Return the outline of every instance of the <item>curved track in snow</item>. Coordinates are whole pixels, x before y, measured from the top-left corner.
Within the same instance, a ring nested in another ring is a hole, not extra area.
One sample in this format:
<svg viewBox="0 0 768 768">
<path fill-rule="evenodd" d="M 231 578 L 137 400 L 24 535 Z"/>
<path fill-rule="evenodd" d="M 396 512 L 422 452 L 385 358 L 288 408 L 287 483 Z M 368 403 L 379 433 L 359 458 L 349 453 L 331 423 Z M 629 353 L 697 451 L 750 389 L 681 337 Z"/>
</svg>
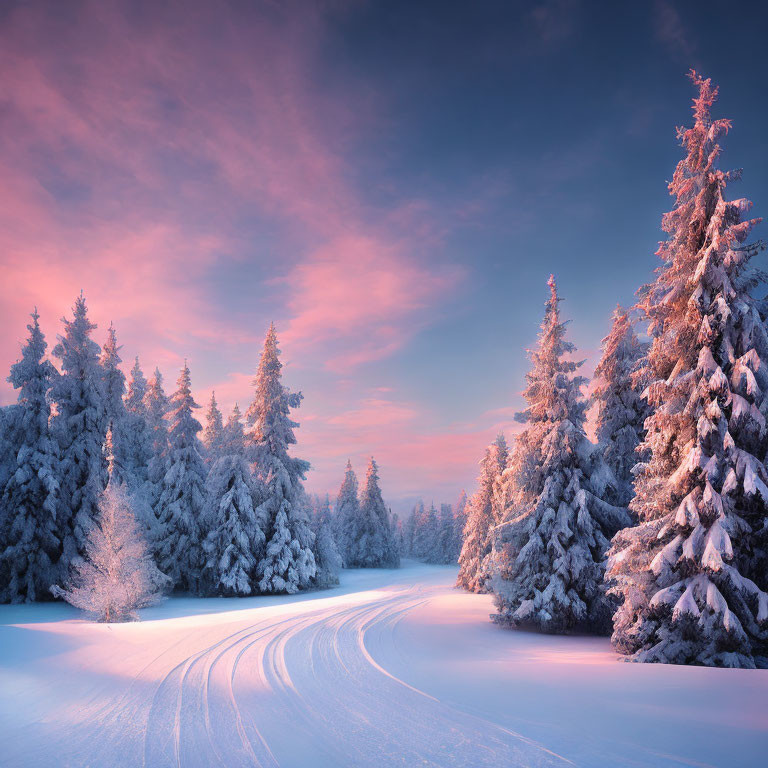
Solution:
<svg viewBox="0 0 768 768">
<path fill-rule="evenodd" d="M 81 646 L 57 664 L 59 687 L 71 711 L 54 711 L 16 731 L 10 751 L 0 763 L 7 766 L 64 765 L 227 768 L 297 766 L 565 766 L 568 762 L 534 742 L 499 725 L 446 704 L 387 669 L 387 659 L 404 655 L 395 642 L 399 622 L 446 587 L 443 576 L 439 585 L 397 583 L 405 576 L 382 572 L 367 578 L 375 588 L 302 600 L 252 601 L 255 607 L 209 615 L 196 615 L 110 627 L 63 621 L 57 628 L 75 636 Z M 58 695 L 53 681 L 52 698 Z"/>
</svg>

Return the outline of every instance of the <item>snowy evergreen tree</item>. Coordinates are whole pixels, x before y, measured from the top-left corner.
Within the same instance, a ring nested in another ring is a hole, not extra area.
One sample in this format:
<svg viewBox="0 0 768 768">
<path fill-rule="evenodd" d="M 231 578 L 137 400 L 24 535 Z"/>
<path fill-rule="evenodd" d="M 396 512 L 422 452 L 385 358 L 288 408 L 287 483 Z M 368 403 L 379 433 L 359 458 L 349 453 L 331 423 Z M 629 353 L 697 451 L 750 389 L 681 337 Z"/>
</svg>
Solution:
<svg viewBox="0 0 768 768">
<path fill-rule="evenodd" d="M 463 541 L 463 532 L 466 525 L 467 519 L 468 501 L 466 491 L 462 490 L 458 500 L 454 506 L 453 511 L 454 516 L 453 521 L 452 550 L 452 562 L 457 562 L 461 552 Z"/>
<path fill-rule="evenodd" d="M 526 475 L 517 481 L 521 491 L 496 534 L 494 558 L 494 573 L 491 584 L 498 613 L 492 617 L 498 624 L 533 627 L 547 632 L 604 631 L 610 622 L 612 606 L 606 596 L 603 581 L 605 555 L 612 535 L 629 521 L 626 510 L 609 505 L 602 499 L 609 474 L 599 451 L 589 442 L 584 430 L 586 402 L 579 391 L 586 380 L 574 373 L 581 364 L 567 358 L 576 348 L 564 338 L 566 324 L 560 321 L 559 298 L 553 276 L 549 279 L 550 294 L 536 350 L 531 350 L 532 369 L 527 375 L 528 385 L 523 394 L 529 405 L 519 418 L 527 424 L 514 460 Z"/>
<path fill-rule="evenodd" d="M 399 557 L 387 509 L 384 503 L 378 481 L 378 466 L 372 457 L 368 467 L 365 484 L 360 495 L 360 508 L 348 540 L 348 567 L 399 567 Z"/>
<path fill-rule="evenodd" d="M 744 218 L 752 204 L 744 199 L 726 201 L 725 186 L 741 174 L 718 170 L 719 140 L 730 128 L 730 121 L 710 118 L 717 91 L 709 80 L 690 73 L 697 88 L 693 127 L 678 130 L 686 155 L 679 163 L 669 187 L 676 207 L 662 219 L 667 238 L 657 251 L 662 261 L 655 281 L 642 292 L 641 306 L 649 320 L 648 397 L 653 409 L 642 448 L 648 457 L 636 474 L 634 508 L 640 523 L 619 533 L 613 541 L 608 576 L 623 603 L 615 615 L 613 641 L 616 649 L 637 661 L 743 667 L 768 666 L 768 574 L 761 534 L 767 528 L 768 476 L 764 462 L 768 445 L 766 425 L 768 382 L 768 338 L 765 325 L 751 292 L 765 280 L 749 263 L 760 247 L 743 244 L 757 220 Z"/>
<path fill-rule="evenodd" d="M 147 383 L 140 365 L 138 356 L 136 357 L 130 375 L 125 403 L 125 425 L 124 434 L 126 441 L 126 461 L 129 467 L 132 480 L 132 486 L 135 490 L 141 488 L 146 482 L 148 478 L 148 465 L 152 455 L 152 439 L 147 422 L 148 414 L 145 400 L 147 392 Z"/>
<path fill-rule="evenodd" d="M 0 602 L 29 602 L 48 597 L 51 584 L 56 580 L 55 567 L 60 555 L 60 532 L 57 526 L 57 510 L 59 487 L 57 472 L 59 457 L 58 445 L 49 428 L 50 408 L 48 393 L 58 374 L 53 365 L 44 358 L 47 344 L 39 325 L 39 316 L 36 309 L 32 314 L 32 324 L 28 325 L 29 337 L 22 351 L 22 358 L 12 366 L 8 380 L 18 391 L 18 405 L 13 409 L 14 431 L 8 445 L 10 470 L 0 501 L 3 544 L 0 554 Z"/>
<path fill-rule="evenodd" d="M 342 566 L 342 559 L 334 539 L 329 497 L 327 495 L 311 518 L 312 527 L 315 537 L 313 549 L 317 571 L 312 583 L 319 588 L 326 588 L 339 584 L 339 572 Z"/>
<path fill-rule="evenodd" d="M 462 547 L 459 558 L 459 572 L 456 585 L 473 592 L 488 592 L 487 580 L 489 576 L 485 569 L 486 560 L 492 549 L 493 544 L 494 528 L 497 522 L 497 512 L 494 506 L 494 487 L 506 466 L 509 452 L 505 437 L 501 433 L 486 450 L 482 461 L 477 490 L 469 502 L 467 508 L 467 519 L 464 530 Z"/>
<path fill-rule="evenodd" d="M 177 382 L 178 388 L 171 399 L 168 419 L 170 423 L 167 468 L 162 484 L 162 490 L 154 509 L 157 522 L 156 540 L 154 546 L 160 570 L 170 577 L 174 587 L 195 592 L 199 587 L 200 575 L 204 560 L 202 545 L 204 518 L 207 506 L 206 481 L 207 473 L 201 454 L 201 444 L 196 434 L 203 428 L 193 415 L 193 410 L 199 407 L 192 397 L 190 373 L 186 360 Z"/>
<path fill-rule="evenodd" d="M 638 460 L 636 450 L 642 439 L 644 430 L 643 425 L 649 411 L 646 401 L 642 397 L 642 387 L 638 367 L 648 347 L 637 338 L 629 312 L 618 305 L 613 315 L 611 332 L 602 341 L 602 356 L 594 372 L 592 401 L 596 406 L 596 436 L 608 468 L 612 471 L 616 480 L 614 496 L 608 500 L 617 505 L 626 507 L 634 496 L 632 469 Z"/>
<path fill-rule="evenodd" d="M 350 460 L 348 460 L 344 478 L 338 494 L 335 506 L 336 535 L 344 567 L 349 567 L 350 557 L 350 543 L 354 538 L 360 512 L 358 492 L 358 481 Z"/>
<path fill-rule="evenodd" d="M 101 351 L 100 359 L 102 383 L 107 432 L 111 434 L 111 450 L 117 475 L 117 484 L 130 481 L 133 486 L 133 480 L 130 476 L 132 467 L 128 437 L 126 433 L 126 412 L 124 398 L 126 391 L 125 377 L 119 366 L 122 361 L 118 353 L 121 348 L 118 344 L 114 327 L 109 325 L 107 339 Z"/>
<path fill-rule="evenodd" d="M 169 409 L 169 402 L 163 388 L 163 378 L 161 372 L 156 368 L 153 376 L 148 383 L 144 398 L 145 418 L 150 445 L 147 475 L 148 495 L 153 505 L 155 505 L 162 491 L 163 481 L 167 467 L 167 461 L 169 448 L 166 415 Z"/>
<path fill-rule="evenodd" d="M 64 588 L 53 586 L 50 591 L 101 622 L 118 622 L 137 619 L 136 610 L 158 603 L 169 582 L 157 569 L 151 556 L 141 528 L 134 518 L 128 487 L 110 480 L 100 498 L 98 520 L 92 526 L 87 535 L 84 557 L 72 565 L 69 582 Z"/>
<path fill-rule="evenodd" d="M 206 425 L 203 434 L 203 444 L 205 448 L 206 463 L 210 465 L 214 463 L 222 454 L 222 446 L 224 438 L 224 431 L 223 418 L 220 410 L 219 410 L 214 391 L 212 394 L 206 414 Z"/>
<path fill-rule="evenodd" d="M 60 565 L 66 571 L 74 557 L 84 554 L 87 535 L 97 518 L 99 498 L 107 482 L 106 465 L 103 452 L 107 423 L 101 368 L 99 361 L 100 348 L 89 336 L 96 326 L 88 320 L 85 300 L 82 294 L 76 300 L 73 320 L 63 319 L 65 331 L 52 351 L 62 362 L 62 374 L 53 384 L 52 397 L 56 404 L 57 413 L 53 423 L 61 451 L 58 469 L 60 492 L 58 527 L 63 549 Z"/>
<path fill-rule="evenodd" d="M 237 455 L 242 456 L 244 453 L 245 441 L 245 437 L 241 414 L 238 404 L 236 402 L 223 430 L 221 450 L 222 455 Z"/>
<path fill-rule="evenodd" d="M 264 554 L 265 542 L 264 528 L 267 521 L 259 517 L 256 510 L 260 509 L 261 493 L 246 461 L 241 455 L 226 455 L 216 460 L 211 469 L 207 481 L 207 491 L 211 513 L 208 533 L 203 544 L 205 559 L 203 579 L 206 591 L 229 596 L 250 594 L 258 590 L 255 579 L 257 565 Z"/>
<path fill-rule="evenodd" d="M 302 397 L 301 393 L 291 393 L 281 384 L 281 368 L 276 332 L 272 323 L 267 334 L 255 382 L 255 397 L 246 415 L 247 421 L 252 428 L 248 434 L 246 448 L 254 464 L 255 473 L 264 485 L 265 499 L 258 511 L 266 521 L 266 552 L 258 567 L 259 589 L 263 592 L 281 592 L 294 593 L 309 586 L 317 571 L 312 548 L 314 538 L 301 498 L 303 494 L 302 481 L 309 466 L 308 462 L 288 455 L 288 447 L 296 443 L 293 430 L 299 425 L 290 419 L 290 409 L 299 407 Z"/>
<path fill-rule="evenodd" d="M 414 548 L 416 556 L 425 561 L 431 563 L 438 562 L 438 554 L 437 549 L 440 530 L 439 519 L 437 511 L 433 503 L 431 503 L 429 509 L 424 513 L 420 514 L 414 538 Z"/>
<path fill-rule="evenodd" d="M 436 564 L 452 564 L 456 562 L 456 556 L 453 549 L 454 519 L 452 508 L 450 504 L 441 504 L 440 512 L 438 522 L 438 535 L 433 550 L 432 557 L 427 560 Z"/>
</svg>

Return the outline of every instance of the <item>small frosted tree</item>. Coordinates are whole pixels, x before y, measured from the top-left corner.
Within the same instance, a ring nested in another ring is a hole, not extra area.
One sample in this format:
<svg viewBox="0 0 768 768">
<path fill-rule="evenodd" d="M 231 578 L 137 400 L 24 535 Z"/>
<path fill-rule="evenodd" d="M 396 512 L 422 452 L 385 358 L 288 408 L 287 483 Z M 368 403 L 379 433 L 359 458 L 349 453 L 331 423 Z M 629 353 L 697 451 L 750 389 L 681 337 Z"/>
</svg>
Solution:
<svg viewBox="0 0 768 768">
<path fill-rule="evenodd" d="M 345 476 L 340 488 L 335 505 L 335 512 L 336 536 L 344 565 L 348 565 L 350 558 L 349 550 L 359 515 L 358 481 L 349 459 L 346 466 Z"/>
<path fill-rule="evenodd" d="M 51 587 L 51 592 L 101 622 L 120 622 L 137 619 L 137 610 L 158 603 L 168 580 L 157 569 L 150 554 L 143 532 L 133 514 L 129 493 L 125 484 L 119 485 L 110 481 L 100 498 L 98 519 L 87 534 L 84 557 L 73 564 L 68 584 L 63 588 L 56 586 Z"/>
<path fill-rule="evenodd" d="M 203 543 L 205 561 L 203 576 L 206 591 L 229 596 L 250 594 L 256 591 L 255 575 L 257 566 L 264 554 L 265 540 L 265 520 L 260 517 L 256 510 L 260 509 L 261 493 L 245 459 L 239 455 L 226 455 L 216 460 L 209 473 L 206 486 L 210 508 L 209 531 Z"/>
<path fill-rule="evenodd" d="M 463 535 L 463 543 L 458 562 L 460 567 L 456 585 L 473 592 L 488 592 L 486 565 L 487 557 L 491 552 L 493 544 L 493 529 L 497 521 L 497 512 L 494 507 L 494 487 L 506 466 L 509 452 L 505 437 L 501 433 L 486 450 L 482 461 L 477 490 L 467 505 L 467 517 Z"/>
<path fill-rule="evenodd" d="M 203 432 L 203 444 L 205 448 L 206 463 L 210 465 L 214 463 L 222 454 L 222 445 L 224 438 L 224 431 L 223 418 L 220 410 L 219 410 L 214 391 L 211 396 L 206 414 L 206 425 Z"/>
<path fill-rule="evenodd" d="M 697 88 L 693 127 L 678 131 L 685 152 L 668 187 L 676 206 L 662 218 L 667 237 L 658 250 L 662 263 L 654 282 L 641 293 L 641 306 L 647 315 L 652 343 L 647 359 L 648 397 L 653 408 L 642 449 L 647 458 L 637 469 L 633 507 L 640 524 L 622 531 L 613 540 L 608 577 L 622 603 L 614 618 L 613 646 L 636 661 L 744 667 L 768 666 L 768 571 L 764 538 L 768 509 L 768 475 L 764 462 L 767 450 L 768 334 L 752 292 L 765 280 L 749 263 L 760 247 L 743 243 L 758 220 L 745 218 L 752 204 L 744 199 L 726 201 L 725 186 L 741 174 L 718 170 L 719 140 L 730 128 L 730 120 L 712 120 L 710 111 L 718 93 L 709 80 L 690 73 Z"/>
<path fill-rule="evenodd" d="M 293 593 L 310 586 L 317 570 L 312 549 L 314 538 L 305 509 L 301 503 L 303 492 L 302 481 L 309 466 L 308 462 L 289 455 L 288 448 L 297 442 L 293 430 L 299 425 L 290 418 L 290 410 L 299 406 L 302 398 L 301 393 L 291 393 L 281 382 L 281 368 L 276 332 L 272 323 L 267 334 L 254 385 L 255 397 L 245 417 L 252 430 L 247 435 L 246 448 L 254 464 L 255 473 L 264 486 L 264 500 L 258 511 L 265 521 L 266 551 L 258 566 L 259 588 L 262 592 Z"/>
<path fill-rule="evenodd" d="M 99 498 L 107 483 L 107 472 L 103 452 L 107 423 L 101 367 L 99 363 L 100 347 L 89 337 L 96 326 L 88 320 L 85 298 L 80 294 L 75 303 L 72 320 L 63 319 L 65 331 L 52 351 L 61 361 L 62 375 L 54 382 L 51 392 L 57 412 L 52 426 L 60 446 L 60 461 L 58 467 L 60 494 L 58 522 L 63 551 L 60 563 L 65 572 L 74 557 L 84 554 L 86 538 L 98 514 Z"/>
<path fill-rule="evenodd" d="M 172 397 L 168 417 L 170 423 L 167 468 L 162 484 L 162 489 L 155 508 L 157 523 L 155 550 L 160 570 L 170 577 L 173 586 L 182 590 L 196 591 L 199 586 L 200 575 L 204 560 L 202 548 L 207 502 L 206 483 L 207 472 L 201 454 L 201 446 L 197 434 L 202 428 L 192 411 L 199 407 L 192 396 L 190 372 L 186 360 L 177 382 L 178 388 Z"/>
<path fill-rule="evenodd" d="M 330 587 L 339 583 L 339 572 L 342 566 L 342 561 L 334 537 L 333 532 L 329 497 L 326 495 L 315 510 L 311 520 L 312 529 L 315 535 L 315 540 L 313 548 L 317 571 L 313 581 L 314 585 L 321 589 Z"/>
<path fill-rule="evenodd" d="M 647 350 L 647 345 L 639 341 L 629 312 L 618 305 L 613 314 L 611 332 L 603 339 L 601 358 L 594 372 L 592 401 L 596 406 L 596 436 L 606 464 L 615 477 L 614 493 L 610 501 L 616 505 L 626 507 L 634 496 L 632 469 L 638 461 L 637 448 L 642 440 L 644 432 L 643 424 L 649 412 L 648 406 L 642 395 L 642 376 L 639 370 L 640 363 Z"/>
<path fill-rule="evenodd" d="M 384 503 L 379 485 L 378 468 L 375 460 L 371 457 L 366 476 L 366 480 L 360 496 L 360 508 L 348 541 L 348 567 L 399 567 L 399 557 L 390 522 L 388 511 Z"/>
<path fill-rule="evenodd" d="M 0 508 L 7 511 L 1 520 L 3 544 L 0 554 L 0 602 L 34 602 L 48 595 L 50 585 L 55 579 L 54 567 L 60 555 L 60 540 L 56 522 L 59 491 L 57 472 L 59 457 L 58 445 L 49 429 L 50 407 L 47 393 L 58 375 L 53 365 L 44 358 L 47 345 L 39 324 L 39 316 L 36 309 L 32 314 L 28 340 L 22 350 L 22 358 L 12 366 L 8 380 L 19 392 L 17 405 L 12 411 L 14 426 L 9 448 L 9 476 L 0 496 Z"/>
<path fill-rule="evenodd" d="M 534 628 L 557 633 L 576 631 L 602 632 L 608 627 L 612 608 L 603 584 L 605 554 L 612 534 L 629 520 L 626 511 L 603 501 L 608 473 L 600 453 L 587 439 L 584 429 L 586 403 L 580 392 L 585 380 L 574 373 L 581 364 L 569 359 L 576 347 L 565 338 L 566 324 L 560 321 L 559 298 L 553 276 L 549 278 L 550 294 L 536 349 L 530 352 L 532 363 L 524 393 L 528 406 L 519 417 L 527 426 L 513 452 L 518 475 L 514 480 L 519 491 L 510 496 L 514 503 L 507 511 L 494 541 L 493 576 L 491 584 L 498 613 L 491 618 L 499 624 Z"/>
</svg>

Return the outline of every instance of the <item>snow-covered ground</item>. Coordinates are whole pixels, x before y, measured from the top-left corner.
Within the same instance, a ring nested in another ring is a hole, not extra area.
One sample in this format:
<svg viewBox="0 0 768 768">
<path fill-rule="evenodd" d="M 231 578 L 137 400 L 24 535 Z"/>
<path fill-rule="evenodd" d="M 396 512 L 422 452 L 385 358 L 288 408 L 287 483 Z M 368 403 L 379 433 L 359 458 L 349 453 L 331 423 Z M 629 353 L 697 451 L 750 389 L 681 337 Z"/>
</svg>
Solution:
<svg viewBox="0 0 768 768">
<path fill-rule="evenodd" d="M 400 571 L 344 571 L 340 588 L 302 596 L 204 600 L 176 598 L 144 612 L 142 623 L 103 626 L 82 621 L 74 610 L 62 604 L 0 607 L 0 765 L 5 766 L 428 766 L 764 766 L 768 752 L 768 672 L 621 664 L 605 639 L 552 637 L 500 630 L 488 621 L 491 599 L 454 590 L 455 568 L 406 563 Z"/>
</svg>

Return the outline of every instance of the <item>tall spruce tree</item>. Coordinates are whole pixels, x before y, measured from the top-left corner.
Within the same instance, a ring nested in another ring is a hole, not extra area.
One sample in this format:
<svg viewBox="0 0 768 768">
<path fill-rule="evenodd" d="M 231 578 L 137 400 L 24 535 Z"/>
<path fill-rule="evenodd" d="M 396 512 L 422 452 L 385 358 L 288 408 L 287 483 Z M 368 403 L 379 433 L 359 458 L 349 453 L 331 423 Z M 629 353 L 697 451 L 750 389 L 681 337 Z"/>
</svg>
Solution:
<svg viewBox="0 0 768 768">
<path fill-rule="evenodd" d="M 150 448 L 147 469 L 147 477 L 148 495 L 153 505 L 155 505 L 162 491 L 162 486 L 165 475 L 169 448 L 166 415 L 169 409 L 169 402 L 163 388 L 163 378 L 161 372 L 156 368 L 153 376 L 148 383 L 144 397 L 145 415 Z"/>
<path fill-rule="evenodd" d="M 618 305 L 613 314 L 611 332 L 602 340 L 602 357 L 594 371 L 592 401 L 596 406 L 596 436 L 606 463 L 615 476 L 615 491 L 610 501 L 616 505 L 626 507 L 634 494 L 632 469 L 638 460 L 636 449 L 642 440 L 644 432 L 643 424 L 649 412 L 647 403 L 642 396 L 642 376 L 639 370 L 640 363 L 648 347 L 638 339 L 630 313 Z"/>
<path fill-rule="evenodd" d="M 60 555 L 60 532 L 57 526 L 59 483 L 58 477 L 59 447 L 49 428 L 50 410 L 48 393 L 58 374 L 53 365 L 44 358 L 47 345 L 39 324 L 37 309 L 31 315 L 28 340 L 22 350 L 22 358 L 12 366 L 8 380 L 19 391 L 18 404 L 13 411 L 14 425 L 9 476 L 1 495 L 0 508 L 8 511 L 6 517 L 0 520 L 3 530 L 3 546 L 0 552 L 0 602 L 28 602 L 49 597 L 49 589 L 56 579 L 55 567 Z"/>
<path fill-rule="evenodd" d="M 509 454 L 508 446 L 503 434 L 499 434 L 494 442 L 486 449 L 478 479 L 478 488 L 468 504 L 467 518 L 463 534 L 463 543 L 459 558 L 460 567 L 456 585 L 473 592 L 488 592 L 487 556 L 491 553 L 497 514 L 494 505 L 494 488 L 506 466 Z"/>
<path fill-rule="evenodd" d="M 133 485 L 136 489 L 140 488 L 146 483 L 148 476 L 148 464 L 152 455 L 151 436 L 147 422 L 148 415 L 145 400 L 147 389 L 147 383 L 137 355 L 130 373 L 125 400 L 125 425 L 124 434 L 126 441 L 126 454 Z"/>
<path fill-rule="evenodd" d="M 302 500 L 303 492 L 302 481 L 309 466 L 308 462 L 288 455 L 289 446 L 297 442 L 293 431 L 299 425 L 290 418 L 290 410 L 299 406 L 302 399 L 301 393 L 291 393 L 281 382 L 281 369 L 277 336 L 272 323 L 266 337 L 254 385 L 255 397 L 245 416 L 251 429 L 247 436 L 247 450 L 254 464 L 254 470 L 264 487 L 265 499 L 258 511 L 266 521 L 266 552 L 258 567 L 259 588 L 261 592 L 294 593 L 311 585 L 316 569 L 312 547 L 314 538 Z"/>
<path fill-rule="evenodd" d="M 257 591 L 256 568 L 264 554 L 265 540 L 264 530 L 266 522 L 256 511 L 260 509 L 261 493 L 247 463 L 241 454 L 220 456 L 211 467 L 206 484 L 209 504 L 211 509 L 207 535 L 203 544 L 205 559 L 203 577 L 205 592 L 227 595 L 247 595 Z"/>
<path fill-rule="evenodd" d="M 348 567 L 399 567 L 399 557 L 387 509 L 384 503 L 379 485 L 378 466 L 372 457 L 367 468 L 366 480 L 360 495 L 360 508 L 348 541 Z"/>
<path fill-rule="evenodd" d="M 358 479 L 348 459 L 344 479 L 340 487 L 336 502 L 334 519 L 336 526 L 336 538 L 338 542 L 343 565 L 348 566 L 350 559 L 350 544 L 354 535 L 360 511 L 358 492 Z"/>
<path fill-rule="evenodd" d="M 58 468 L 60 495 L 58 522 L 63 551 L 60 564 L 65 573 L 69 568 L 71 561 L 84 553 L 87 535 L 98 515 L 99 498 L 107 483 L 107 470 L 103 450 L 107 426 L 107 420 L 101 367 L 99 363 L 100 347 L 91 338 L 91 332 L 97 327 L 88 319 L 85 299 L 81 293 L 74 304 L 72 321 L 63 318 L 65 330 L 53 350 L 53 355 L 61 359 L 62 375 L 56 379 L 52 388 L 52 397 L 56 404 L 57 412 L 52 425 L 60 446 L 60 460 Z"/>
<path fill-rule="evenodd" d="M 668 187 L 676 203 L 661 223 L 668 236 L 657 252 L 662 261 L 655 281 L 642 292 L 641 305 L 649 320 L 648 397 L 653 408 L 642 449 L 648 454 L 636 477 L 633 507 L 640 524 L 620 532 L 614 539 L 608 576 L 623 603 L 614 617 L 613 644 L 636 661 L 743 667 L 768 665 L 768 572 L 760 532 L 765 530 L 768 510 L 768 476 L 764 462 L 768 445 L 766 418 L 768 411 L 768 335 L 752 291 L 765 280 L 749 263 L 760 247 L 743 244 L 758 219 L 744 218 L 752 205 L 747 199 L 725 200 L 725 186 L 741 174 L 718 170 L 719 140 L 730 129 L 730 121 L 710 118 L 717 93 L 710 80 L 690 72 L 698 92 L 693 105 L 694 126 L 677 131 L 685 152 Z"/>
<path fill-rule="evenodd" d="M 223 418 L 220 410 L 219 410 L 214 391 L 211 396 L 206 414 L 206 424 L 203 433 L 203 444 L 205 448 L 206 463 L 210 465 L 214 463 L 222 454 L 222 445 L 224 438 L 224 431 Z"/>
<path fill-rule="evenodd" d="M 200 588 L 201 570 L 204 563 L 202 544 L 205 533 L 207 502 L 206 484 L 207 473 L 201 454 L 201 445 L 197 434 L 203 429 L 192 413 L 199 407 L 192 396 L 190 371 L 185 361 L 177 382 L 178 388 L 171 398 L 168 419 L 170 424 L 167 466 L 160 495 L 155 506 L 157 522 L 155 552 L 160 570 L 168 576 L 175 588 L 196 592 Z"/>
<path fill-rule="evenodd" d="M 547 632 L 606 631 L 613 608 L 606 596 L 603 581 L 605 556 L 611 535 L 629 520 L 625 510 L 603 502 L 607 472 L 600 453 L 589 441 L 584 430 L 586 402 L 579 391 L 586 380 L 574 373 L 581 364 L 568 358 L 576 349 L 565 337 L 566 323 L 561 322 L 555 277 L 549 277 L 550 294 L 536 349 L 531 351 L 532 369 L 527 375 L 528 385 L 523 394 L 529 405 L 519 418 L 528 425 L 515 452 L 515 465 L 524 469 L 524 476 L 515 481 L 522 492 L 511 496 L 515 501 L 498 530 L 495 545 L 492 588 L 498 613 L 491 618 L 501 625 L 533 627 Z"/>
<path fill-rule="evenodd" d="M 131 473 L 132 466 L 128 436 L 126 432 L 126 412 L 124 398 L 126 391 L 125 376 L 119 366 L 122 361 L 119 354 L 121 348 L 118 344 L 114 327 L 111 323 L 107 332 L 107 339 L 101 351 L 100 361 L 107 431 L 111 432 L 111 449 L 117 474 L 116 483 L 131 481 L 131 485 L 135 486 Z"/>
</svg>

